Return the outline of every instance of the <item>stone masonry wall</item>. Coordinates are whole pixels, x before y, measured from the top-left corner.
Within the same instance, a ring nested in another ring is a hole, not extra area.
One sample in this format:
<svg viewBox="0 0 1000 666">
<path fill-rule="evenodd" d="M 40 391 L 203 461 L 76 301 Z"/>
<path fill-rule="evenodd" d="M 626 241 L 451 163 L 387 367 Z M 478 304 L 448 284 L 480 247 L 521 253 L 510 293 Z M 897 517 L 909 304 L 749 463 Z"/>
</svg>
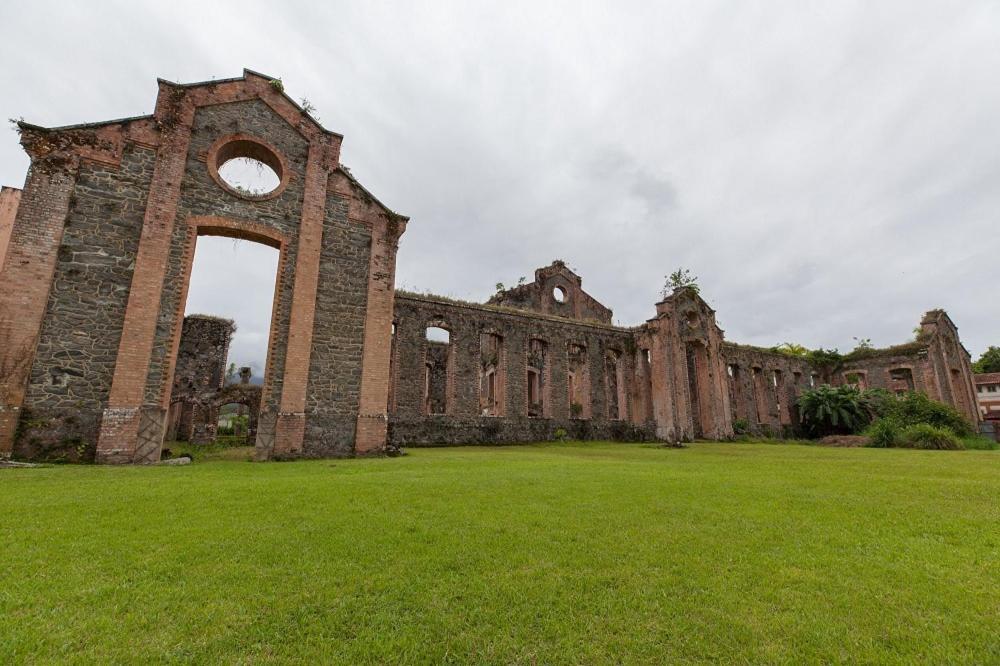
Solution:
<svg viewBox="0 0 1000 666">
<path fill-rule="evenodd" d="M 395 330 L 391 403 L 389 444 L 409 446 L 537 441 L 551 439 L 558 428 L 565 429 L 571 438 L 643 440 L 653 438 L 653 425 L 644 419 L 633 422 L 644 410 L 634 407 L 637 379 L 632 331 L 502 308 L 452 302 L 442 299 L 397 293 L 395 304 Z M 425 365 L 429 348 L 440 346 L 426 340 L 426 326 L 438 326 L 450 331 L 450 373 L 445 415 L 425 413 Z M 505 404 L 499 417 L 481 415 L 481 381 L 482 355 L 480 334 L 486 331 L 502 337 Z M 571 418 L 567 382 L 569 348 L 571 344 L 583 346 L 591 377 L 589 396 L 591 419 Z M 527 392 L 528 352 L 530 339 L 542 339 L 546 345 L 547 407 L 548 417 L 529 417 Z M 606 351 L 620 351 L 625 385 L 621 420 L 609 420 L 605 387 Z"/>
<path fill-rule="evenodd" d="M 14 453 L 25 458 L 92 459 L 102 411 L 110 390 L 147 193 L 155 156 L 153 150 L 129 143 L 124 147 L 121 166 L 116 168 L 94 162 L 82 162 L 71 199 L 48 301 L 27 389 L 25 405 Z"/>
<path fill-rule="evenodd" d="M 722 348 L 724 360 L 726 364 L 727 380 L 734 422 L 738 420 L 752 434 L 773 436 L 790 435 L 799 424 L 798 412 L 795 403 L 801 392 L 821 383 L 820 373 L 804 359 L 793 357 L 761 348 L 730 343 L 725 343 Z"/>
<path fill-rule="evenodd" d="M 174 228 L 167 271 L 159 311 L 165 315 L 157 329 L 144 400 L 153 404 L 160 399 L 161 384 L 174 314 L 184 308 L 180 300 L 186 292 L 185 240 L 189 230 L 186 221 L 195 216 L 222 216 L 251 221 L 296 239 L 302 204 L 304 173 L 309 143 L 260 99 L 200 107 L 195 112 L 178 210 L 178 222 Z M 274 199 L 255 200 L 238 197 L 220 188 L 210 176 L 204 158 L 215 141 L 228 134 L 247 134 L 265 139 L 285 155 L 293 174 L 286 189 Z M 287 339 L 297 246 L 291 242 L 280 265 L 277 278 L 279 310 L 272 314 L 281 339 Z M 281 393 L 285 354 L 284 345 L 272 346 L 264 393 L 270 395 L 272 401 L 266 406 L 276 410 Z"/>
<path fill-rule="evenodd" d="M 814 383 L 854 381 L 899 392 L 912 386 L 978 420 L 969 356 L 947 314 L 936 309 L 925 314 L 917 343 L 847 357 L 829 376 L 798 358 L 725 342 L 714 312 L 695 290 L 677 290 L 656 305 L 656 316 L 637 328 L 612 327 L 612 311 L 582 290 L 581 278 L 560 260 L 535 271 L 535 281 L 499 292 L 485 306 L 394 292 L 395 258 L 407 220 L 384 206 L 339 163 L 342 136 L 326 130 L 285 95 L 279 81 L 248 70 L 239 78 L 193 84 L 160 83 L 155 112 L 144 117 L 52 129 L 20 123 L 21 141 L 32 160 L 24 191 L 0 189 L 0 456 L 148 463 L 159 456 L 171 394 L 179 384 L 221 381 L 226 355 L 215 344 L 213 369 L 205 373 L 186 366 L 182 320 L 197 235 L 212 234 L 265 243 L 280 250 L 256 450 L 259 459 L 379 454 L 387 446 L 547 440 L 562 428 L 575 438 L 650 439 L 730 438 L 737 421 L 756 434 L 787 434 L 796 427 L 795 397 Z M 250 196 L 218 181 L 217 167 L 230 157 L 254 155 L 279 166 L 281 185 L 270 195 Z M 450 330 L 448 346 L 427 342 L 428 325 Z M 434 409 L 428 406 L 426 361 L 431 362 Z"/>
<path fill-rule="evenodd" d="M 346 199 L 331 193 L 328 197 L 321 252 L 321 271 L 316 300 L 317 325 L 314 330 L 306 404 L 307 424 L 304 443 L 304 455 L 311 457 L 347 456 L 353 454 L 359 407 L 362 371 L 362 352 L 367 304 L 369 260 L 372 249 L 372 236 L 370 228 L 348 220 Z"/>
</svg>

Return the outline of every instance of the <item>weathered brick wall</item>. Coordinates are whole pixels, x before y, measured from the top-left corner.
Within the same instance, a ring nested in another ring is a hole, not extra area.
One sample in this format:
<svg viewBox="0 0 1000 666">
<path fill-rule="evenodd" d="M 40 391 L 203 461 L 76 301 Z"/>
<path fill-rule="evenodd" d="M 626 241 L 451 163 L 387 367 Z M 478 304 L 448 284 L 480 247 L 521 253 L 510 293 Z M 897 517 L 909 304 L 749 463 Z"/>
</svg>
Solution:
<svg viewBox="0 0 1000 666">
<path fill-rule="evenodd" d="M 3 261 L 12 231 L 15 218 L 21 195 L 21 190 L 14 188 L 3 186 L 0 190 L 0 266 L 2 266 Z"/>
<path fill-rule="evenodd" d="M 567 318 L 596 321 L 600 323 L 611 324 L 613 314 L 611 310 L 603 305 L 583 290 L 581 277 L 567 267 L 564 262 L 558 260 L 547 266 L 535 270 L 535 278 L 532 282 L 499 292 L 489 299 L 488 304 L 524 309 Z M 558 288 L 564 296 L 561 301 L 555 297 L 554 291 Z"/>
<path fill-rule="evenodd" d="M 80 165 L 69 207 L 24 403 L 25 412 L 14 453 L 27 458 L 92 459 L 102 411 L 105 407 L 113 375 L 150 178 L 155 157 L 153 151 L 132 143 L 124 146 L 121 167 L 86 161 Z"/>
<path fill-rule="evenodd" d="M 281 250 L 263 395 L 259 456 L 346 455 L 355 451 L 356 437 L 363 436 L 365 452 L 379 452 L 385 443 L 387 372 L 376 353 L 388 354 L 396 245 L 407 221 L 378 202 L 339 163 L 340 136 L 321 128 L 290 101 L 272 79 L 247 71 L 242 78 L 184 86 L 162 81 L 153 116 L 53 130 L 22 125 L 23 141 L 34 161 L 8 255 L 1 275 L 20 289 L 0 296 L 0 365 L 12 367 L 0 375 L 0 456 L 13 449 L 14 424 L 20 422 L 20 455 L 36 457 L 59 442 L 96 451 L 100 462 L 141 462 L 156 459 L 165 429 L 196 235 L 215 234 L 263 242 Z M 256 146 L 280 164 L 281 187 L 273 194 L 249 197 L 220 183 L 215 170 L 234 141 Z"/>
<path fill-rule="evenodd" d="M 285 96 L 278 82 L 247 70 L 241 78 L 186 86 L 160 81 L 156 109 L 152 116 L 52 130 L 21 124 L 22 142 L 33 161 L 19 205 L 13 189 L 0 192 L 0 247 L 9 232 L 6 255 L 0 250 L 0 456 L 91 458 L 104 462 L 145 462 L 158 457 L 171 395 L 188 282 L 197 234 L 216 234 L 266 243 L 280 250 L 257 445 L 258 458 L 379 454 L 388 439 L 393 445 L 522 441 L 550 438 L 558 427 L 575 437 L 691 439 L 731 437 L 733 420 L 745 420 L 756 433 L 788 432 L 796 423 L 794 401 L 814 372 L 803 361 L 758 349 L 725 344 L 711 308 L 692 290 L 679 290 L 656 305 L 656 316 L 635 330 L 611 326 L 613 312 L 582 290 L 582 279 L 560 261 L 536 270 L 534 282 L 499 293 L 486 306 L 394 293 L 395 256 L 407 220 L 380 204 L 339 162 L 341 137 L 318 126 Z M 922 321 L 920 349 L 849 357 L 830 380 L 842 383 L 845 371 L 863 371 L 869 386 L 899 387 L 892 370 L 911 369 L 914 387 L 977 418 L 969 357 L 946 313 L 931 310 Z M 233 140 L 254 145 L 281 165 L 281 187 L 270 196 L 247 196 L 217 181 L 216 167 Z M 433 400 L 444 405 L 445 415 L 425 413 L 425 365 L 428 355 L 436 356 Z M 427 344 L 423 329 L 436 324 L 452 331 L 448 349 Z M 572 370 L 581 412 L 573 419 L 568 378 Z M 528 367 L 537 370 L 534 395 L 529 399 Z M 484 353 L 483 334 L 500 348 Z"/>
<path fill-rule="evenodd" d="M 804 359 L 793 357 L 761 348 L 731 343 L 725 343 L 722 348 L 733 418 L 745 423 L 750 433 L 764 435 L 776 435 L 789 434 L 799 425 L 798 411 L 795 404 L 801 392 L 822 382 L 821 373 Z M 775 371 L 780 373 L 780 385 L 775 385 Z"/>
<path fill-rule="evenodd" d="M 408 446 L 536 441 L 551 439 L 558 428 L 566 429 L 571 437 L 590 439 L 652 439 L 654 427 L 633 408 L 636 381 L 634 333 L 629 330 L 480 305 L 458 303 L 442 299 L 397 293 L 395 304 L 394 372 L 389 429 L 389 443 Z M 447 415 L 425 414 L 425 364 L 429 355 L 441 351 L 444 346 L 426 341 L 426 329 L 430 324 L 450 331 L 451 375 L 448 382 Z M 481 416 L 481 391 L 482 351 L 480 334 L 486 330 L 503 338 L 504 402 L 501 417 Z M 546 342 L 546 374 L 549 417 L 528 417 L 527 383 L 530 338 Z M 571 419 L 567 381 L 570 344 L 582 345 L 591 380 L 588 403 L 591 419 Z M 623 404 L 620 410 L 625 419 L 610 420 L 605 386 L 606 352 L 612 348 L 622 356 Z"/>
<path fill-rule="evenodd" d="M 850 360 L 839 367 L 832 379 L 832 384 L 841 385 L 848 383 L 848 376 L 857 373 L 863 374 L 863 384 L 865 388 L 879 388 L 894 392 L 899 388 L 898 382 L 893 381 L 892 371 L 905 369 L 910 371 L 913 385 L 913 389 L 934 396 L 938 394 L 933 365 L 928 356 L 928 347 L 916 348 L 908 353 L 885 353 L 886 350 L 880 350 L 865 358 Z"/>
<path fill-rule="evenodd" d="M 671 442 L 700 438 L 725 439 L 732 436 L 732 418 L 721 348 L 724 335 L 716 322 L 714 312 L 695 290 L 679 289 L 656 304 L 656 316 L 638 330 L 637 343 L 641 351 L 640 358 L 648 353 L 649 358 L 650 394 L 657 436 Z"/>
</svg>

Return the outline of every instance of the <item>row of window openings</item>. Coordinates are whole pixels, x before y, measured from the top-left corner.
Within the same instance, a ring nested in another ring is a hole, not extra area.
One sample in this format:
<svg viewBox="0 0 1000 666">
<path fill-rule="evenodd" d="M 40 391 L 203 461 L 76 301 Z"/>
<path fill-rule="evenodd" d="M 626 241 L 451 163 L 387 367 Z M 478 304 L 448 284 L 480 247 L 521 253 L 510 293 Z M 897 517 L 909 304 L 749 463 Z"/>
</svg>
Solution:
<svg viewBox="0 0 1000 666">
<path fill-rule="evenodd" d="M 427 414 L 438 415 L 448 413 L 448 365 L 450 361 L 450 332 L 440 327 L 427 327 L 426 334 L 428 345 L 425 366 L 423 411 Z M 480 339 L 480 416 L 503 416 L 505 401 L 505 371 L 503 337 L 492 333 L 482 333 Z M 591 417 L 590 401 L 589 370 L 586 346 L 571 344 L 568 346 L 569 368 L 567 374 L 567 400 L 570 418 L 586 419 Z M 526 413 L 529 417 L 550 417 L 545 397 L 545 369 L 548 346 L 544 340 L 531 338 L 528 347 L 526 375 L 527 400 Z M 613 420 L 624 419 L 621 370 L 621 351 L 609 350 L 605 359 L 606 365 L 605 380 L 608 397 L 608 417 Z"/>
<path fill-rule="evenodd" d="M 897 368 L 890 370 L 890 378 L 894 385 L 903 385 L 906 390 L 913 390 L 913 380 L 912 371 L 908 368 Z M 846 383 L 862 389 L 867 388 L 867 378 L 864 372 L 849 372 L 844 375 Z M 776 387 L 782 383 L 782 370 L 772 370 L 772 384 Z M 727 368 L 729 379 L 735 379 L 739 372 L 739 366 L 730 364 Z M 808 377 L 810 388 L 814 388 L 820 375 L 812 374 Z M 794 383 L 797 387 L 801 380 L 801 372 L 792 372 L 795 378 Z M 751 368 L 755 374 L 761 373 L 763 369 L 757 368 Z M 996 391 L 996 385 L 992 388 Z M 897 387 L 897 391 L 903 390 Z"/>
</svg>

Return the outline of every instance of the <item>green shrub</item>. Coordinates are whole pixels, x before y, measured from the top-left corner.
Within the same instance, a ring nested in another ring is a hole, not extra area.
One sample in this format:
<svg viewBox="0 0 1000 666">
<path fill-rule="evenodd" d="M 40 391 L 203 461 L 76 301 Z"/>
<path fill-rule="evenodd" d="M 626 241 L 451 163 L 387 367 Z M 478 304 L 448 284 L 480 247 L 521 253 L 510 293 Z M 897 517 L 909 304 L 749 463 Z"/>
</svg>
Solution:
<svg viewBox="0 0 1000 666">
<path fill-rule="evenodd" d="M 834 386 L 824 385 L 804 392 L 797 398 L 804 431 L 808 436 L 818 438 L 829 435 L 842 434 L 855 434 L 863 429 L 872 421 L 874 409 L 867 395 L 854 386 Z"/>
<path fill-rule="evenodd" d="M 967 419 L 953 407 L 933 400 L 922 393 L 916 392 L 909 392 L 902 396 L 889 400 L 877 399 L 874 404 L 879 416 L 891 419 L 901 427 L 923 424 L 948 429 L 960 437 L 970 436 L 974 434 L 971 425 Z"/>
<path fill-rule="evenodd" d="M 891 448 L 897 446 L 900 439 L 900 430 L 897 424 L 891 419 L 882 418 L 877 420 L 865 430 L 865 435 L 869 438 L 870 442 L 868 446 L 876 448 Z"/>
<path fill-rule="evenodd" d="M 749 423 L 746 419 L 738 418 L 733 421 L 733 426 L 734 434 L 740 436 L 749 434 L 750 428 Z"/>
<path fill-rule="evenodd" d="M 907 426 L 900 434 L 899 446 L 907 448 L 941 450 L 959 450 L 964 448 L 962 441 L 950 430 L 924 423 Z"/>
<path fill-rule="evenodd" d="M 557 428 L 554 433 L 554 438 L 556 441 L 563 442 L 567 440 L 568 435 L 567 431 L 563 428 Z"/>
</svg>

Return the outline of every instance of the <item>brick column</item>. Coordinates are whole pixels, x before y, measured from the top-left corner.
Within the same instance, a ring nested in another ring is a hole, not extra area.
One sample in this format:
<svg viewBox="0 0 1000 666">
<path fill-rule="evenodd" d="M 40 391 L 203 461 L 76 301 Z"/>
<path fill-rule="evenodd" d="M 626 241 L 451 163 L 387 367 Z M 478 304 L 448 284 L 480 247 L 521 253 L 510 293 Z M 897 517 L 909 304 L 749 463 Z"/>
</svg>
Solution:
<svg viewBox="0 0 1000 666">
<path fill-rule="evenodd" d="M 305 433 L 305 409 L 320 265 L 328 176 L 326 165 L 326 144 L 313 142 L 310 146 L 306 165 L 302 214 L 300 224 L 282 393 L 274 431 L 273 452 L 279 456 L 295 455 L 301 452 Z"/>
<path fill-rule="evenodd" d="M 162 89 L 158 107 L 168 98 L 177 108 L 173 112 L 178 116 L 184 112 L 186 123 L 178 117 L 176 125 L 165 131 L 158 153 L 150 188 L 108 403 L 103 415 L 97 448 L 97 461 L 107 463 L 147 462 L 158 459 L 165 428 L 165 413 L 160 404 L 144 406 L 144 396 L 160 308 L 163 284 L 170 255 L 170 247 L 187 156 L 192 108 L 182 108 L 173 91 L 164 95 Z"/>
<path fill-rule="evenodd" d="M 362 455 L 381 452 L 385 447 L 387 431 L 387 407 L 390 376 L 390 360 L 392 349 L 392 337 L 391 333 L 394 301 L 394 276 L 397 235 L 386 228 L 387 224 L 374 224 L 372 231 L 372 250 L 370 256 L 367 302 L 362 359 L 362 371 L 359 402 L 359 412 L 355 441 L 355 453 Z M 394 227 L 396 223 L 390 222 L 388 226 Z"/>
<path fill-rule="evenodd" d="M 20 202 L 5 256 L 0 258 L 0 457 L 9 456 L 13 449 L 15 435 L 40 329 L 46 308 L 75 180 L 76 165 L 48 170 L 44 164 L 34 164 Z"/>
<path fill-rule="evenodd" d="M 0 271 L 2 268 L 4 259 L 9 242 L 21 195 L 21 190 L 4 186 L 0 190 Z"/>
</svg>

